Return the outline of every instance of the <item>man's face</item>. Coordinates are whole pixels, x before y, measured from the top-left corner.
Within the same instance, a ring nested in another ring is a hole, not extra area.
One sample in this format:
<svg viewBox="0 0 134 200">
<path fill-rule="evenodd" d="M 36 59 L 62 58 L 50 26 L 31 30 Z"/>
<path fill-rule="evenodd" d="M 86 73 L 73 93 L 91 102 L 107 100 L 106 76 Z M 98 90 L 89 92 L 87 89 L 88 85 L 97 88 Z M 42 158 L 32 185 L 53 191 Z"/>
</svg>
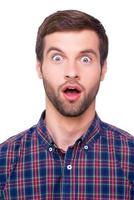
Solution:
<svg viewBox="0 0 134 200">
<path fill-rule="evenodd" d="M 69 117 L 74 117 L 79 116 L 89 109 L 91 105 L 95 100 L 96 95 L 100 85 L 100 81 L 103 80 L 106 69 L 106 63 L 101 68 L 100 61 L 99 44 L 99 40 L 97 35 L 94 31 L 86 30 L 81 31 L 56 32 L 46 36 L 44 42 L 44 49 L 42 66 L 39 62 L 37 65 L 37 69 L 40 77 L 42 77 L 45 90 L 46 94 L 46 104 L 55 108 L 63 115 Z"/>
</svg>

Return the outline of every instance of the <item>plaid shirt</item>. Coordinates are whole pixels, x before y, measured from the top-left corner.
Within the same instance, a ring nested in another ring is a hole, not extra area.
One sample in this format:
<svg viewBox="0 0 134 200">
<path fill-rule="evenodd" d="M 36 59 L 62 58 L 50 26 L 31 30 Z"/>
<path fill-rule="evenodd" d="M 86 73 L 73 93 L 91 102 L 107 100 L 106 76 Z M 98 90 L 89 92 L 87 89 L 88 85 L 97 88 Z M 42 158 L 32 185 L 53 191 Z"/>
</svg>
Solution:
<svg viewBox="0 0 134 200">
<path fill-rule="evenodd" d="M 9 139 L 0 146 L 0 200 L 77 200 L 130 200 L 134 199 L 134 137 L 119 129 L 101 121 L 97 115 L 86 133 L 78 140 L 77 140 L 73 146 L 69 147 L 66 153 L 57 148 L 47 132 L 44 122 L 45 113 L 43 113 L 37 125 L 24 132 L 21 133 Z"/>
</svg>

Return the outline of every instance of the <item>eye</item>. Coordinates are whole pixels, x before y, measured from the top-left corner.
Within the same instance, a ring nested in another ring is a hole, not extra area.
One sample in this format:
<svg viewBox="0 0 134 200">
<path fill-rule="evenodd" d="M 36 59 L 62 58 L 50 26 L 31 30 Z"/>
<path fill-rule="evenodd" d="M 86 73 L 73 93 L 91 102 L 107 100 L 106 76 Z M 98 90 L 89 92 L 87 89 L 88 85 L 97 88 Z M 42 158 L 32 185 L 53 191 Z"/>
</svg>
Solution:
<svg viewBox="0 0 134 200">
<path fill-rule="evenodd" d="M 89 64 L 91 62 L 91 58 L 87 56 L 83 56 L 82 58 L 81 56 L 81 62 L 83 62 L 85 64 Z"/>
<path fill-rule="evenodd" d="M 59 63 L 63 61 L 63 57 L 60 55 L 57 54 L 52 56 L 52 60 Z"/>
</svg>

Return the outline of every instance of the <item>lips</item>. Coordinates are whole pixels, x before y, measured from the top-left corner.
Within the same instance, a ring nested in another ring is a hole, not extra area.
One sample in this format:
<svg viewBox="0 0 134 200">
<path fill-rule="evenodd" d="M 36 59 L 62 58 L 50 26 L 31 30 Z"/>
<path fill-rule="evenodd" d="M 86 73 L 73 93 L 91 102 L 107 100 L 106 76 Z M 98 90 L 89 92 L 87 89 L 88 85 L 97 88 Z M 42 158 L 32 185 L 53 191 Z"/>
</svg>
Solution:
<svg viewBox="0 0 134 200">
<path fill-rule="evenodd" d="M 68 84 L 70 85 L 65 85 L 62 90 L 64 96 L 68 101 L 73 102 L 77 100 L 80 96 L 82 91 L 81 87 L 79 85 L 75 85 L 75 84 L 72 85 Z"/>
</svg>

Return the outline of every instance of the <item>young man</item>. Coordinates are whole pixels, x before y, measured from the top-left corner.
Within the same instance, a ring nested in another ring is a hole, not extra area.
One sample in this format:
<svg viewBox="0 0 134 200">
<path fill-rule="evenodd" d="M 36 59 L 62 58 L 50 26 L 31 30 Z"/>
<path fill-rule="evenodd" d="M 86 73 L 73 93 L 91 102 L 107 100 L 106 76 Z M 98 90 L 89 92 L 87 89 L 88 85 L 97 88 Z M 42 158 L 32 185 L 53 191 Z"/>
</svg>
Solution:
<svg viewBox="0 0 134 200">
<path fill-rule="evenodd" d="M 95 101 L 100 83 L 104 78 L 107 67 L 108 40 L 103 26 L 97 19 L 85 13 L 74 10 L 66 10 L 64 11 L 59 11 L 47 17 L 39 28 L 36 45 L 37 63 L 37 71 L 39 76 L 43 81 L 44 87 L 46 94 L 46 109 L 43 113 L 37 125 L 9 139 L 0 146 L 0 199 L 11 200 L 53 200 L 78 200 L 125 200 L 134 199 L 134 137 L 127 133 L 100 120 L 95 110 Z"/>
</svg>

